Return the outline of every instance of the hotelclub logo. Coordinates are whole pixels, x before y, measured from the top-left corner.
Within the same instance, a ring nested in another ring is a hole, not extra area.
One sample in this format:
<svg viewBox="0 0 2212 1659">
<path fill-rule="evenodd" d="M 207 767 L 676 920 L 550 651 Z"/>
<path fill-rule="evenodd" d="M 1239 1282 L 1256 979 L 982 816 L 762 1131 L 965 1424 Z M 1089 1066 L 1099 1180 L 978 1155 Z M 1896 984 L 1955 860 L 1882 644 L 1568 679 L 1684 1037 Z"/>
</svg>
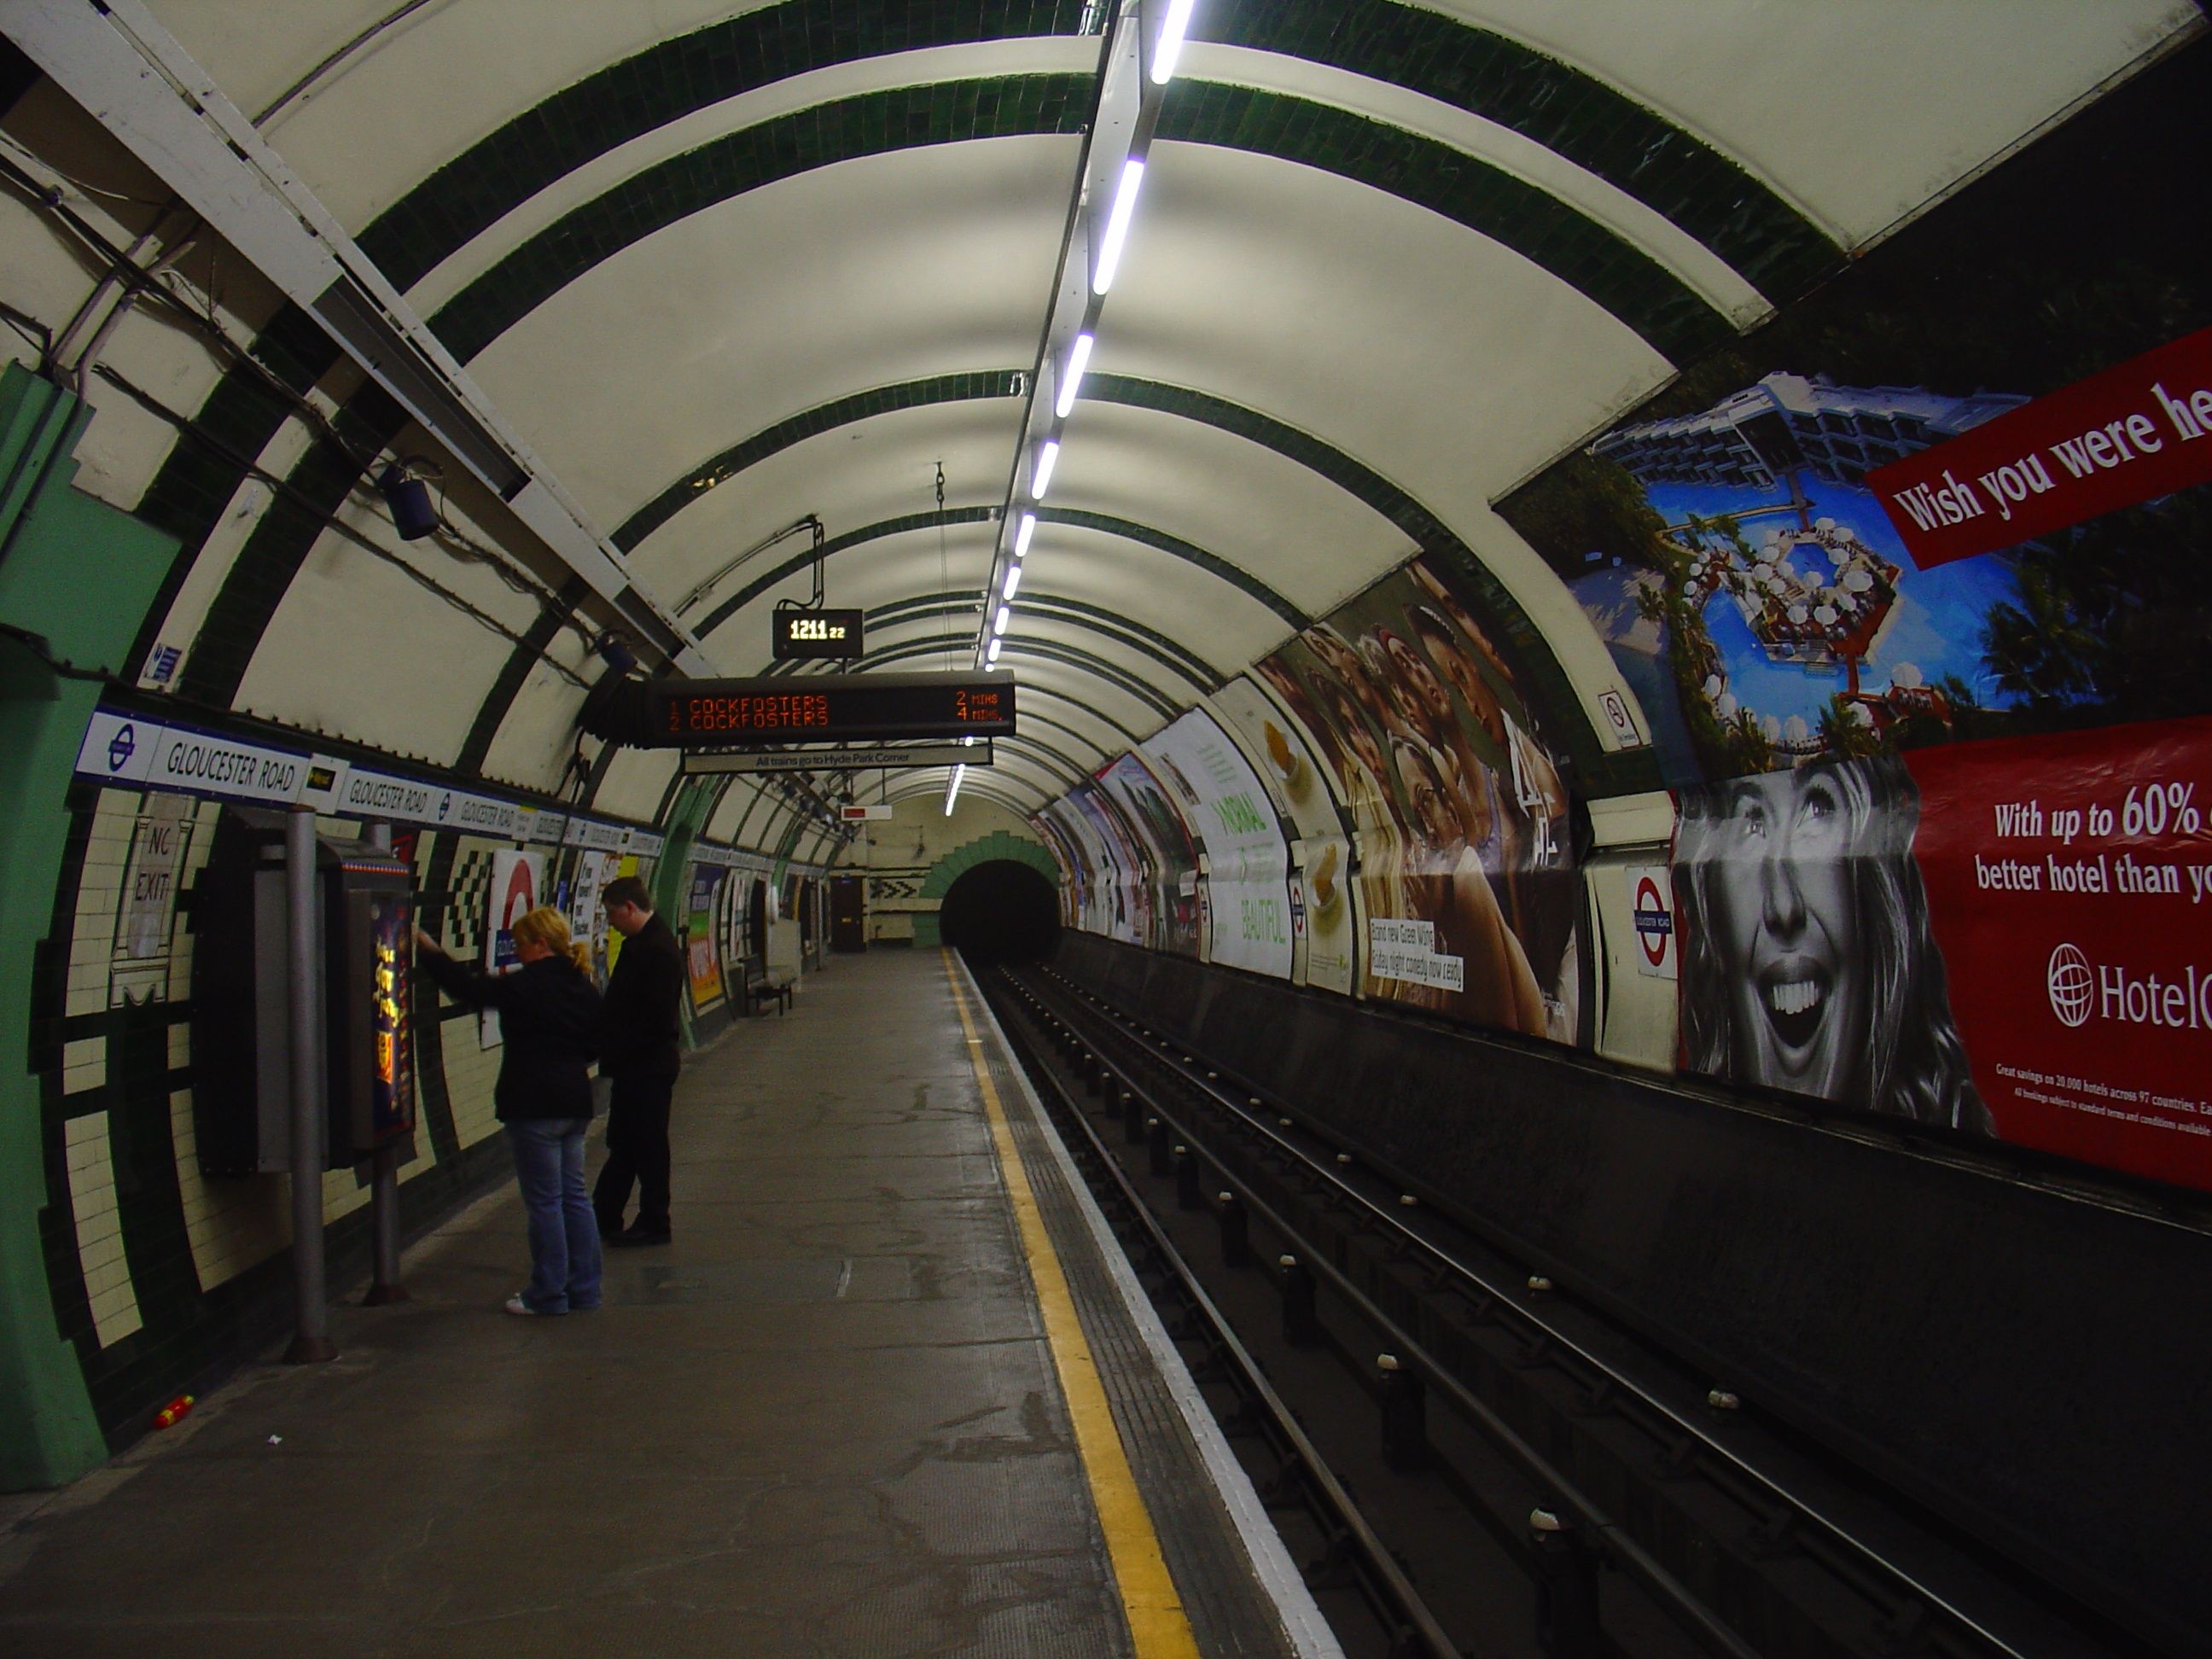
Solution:
<svg viewBox="0 0 2212 1659">
<path fill-rule="evenodd" d="M 2193 964 L 2185 965 L 2179 976 L 2155 972 L 2137 974 L 2124 964 L 2094 963 L 2079 946 L 2069 942 L 2058 945 L 2051 952 L 2046 968 L 2046 990 L 2052 1014 L 2067 1029 L 2080 1029 L 2094 1019 L 2131 1025 L 2191 1030 L 2212 1030 L 2212 975 L 2203 973 Z"/>
</svg>

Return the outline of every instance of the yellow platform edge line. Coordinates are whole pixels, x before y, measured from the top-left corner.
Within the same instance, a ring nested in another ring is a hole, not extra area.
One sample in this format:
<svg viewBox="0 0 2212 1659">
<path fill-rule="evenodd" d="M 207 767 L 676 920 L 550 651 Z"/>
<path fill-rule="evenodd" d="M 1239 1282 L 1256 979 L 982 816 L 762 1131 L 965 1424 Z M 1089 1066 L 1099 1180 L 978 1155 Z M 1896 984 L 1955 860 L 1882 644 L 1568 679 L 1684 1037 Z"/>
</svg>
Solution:
<svg viewBox="0 0 2212 1659">
<path fill-rule="evenodd" d="M 994 1084 L 952 953 L 944 952 L 948 978 L 1036 1292 L 1054 1365 L 1066 1401 L 1085 1479 L 1097 1514 L 1138 1659 L 1197 1659 L 1197 1646 L 1129 1463 L 1055 1251 L 1050 1241 Z"/>
</svg>

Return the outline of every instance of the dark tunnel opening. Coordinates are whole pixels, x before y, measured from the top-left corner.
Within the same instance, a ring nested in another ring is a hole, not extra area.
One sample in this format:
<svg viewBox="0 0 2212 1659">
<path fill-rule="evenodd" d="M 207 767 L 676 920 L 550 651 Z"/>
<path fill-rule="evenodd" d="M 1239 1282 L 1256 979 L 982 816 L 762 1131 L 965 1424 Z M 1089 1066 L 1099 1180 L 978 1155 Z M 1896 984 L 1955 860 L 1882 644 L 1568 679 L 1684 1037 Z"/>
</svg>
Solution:
<svg viewBox="0 0 2212 1659">
<path fill-rule="evenodd" d="M 1058 907 L 1053 883 L 1033 868 L 1012 860 L 994 859 L 959 875 L 947 892 L 940 913 L 940 936 L 945 945 L 959 950 L 977 964 L 1036 960 L 1049 953 L 1059 932 Z"/>
</svg>

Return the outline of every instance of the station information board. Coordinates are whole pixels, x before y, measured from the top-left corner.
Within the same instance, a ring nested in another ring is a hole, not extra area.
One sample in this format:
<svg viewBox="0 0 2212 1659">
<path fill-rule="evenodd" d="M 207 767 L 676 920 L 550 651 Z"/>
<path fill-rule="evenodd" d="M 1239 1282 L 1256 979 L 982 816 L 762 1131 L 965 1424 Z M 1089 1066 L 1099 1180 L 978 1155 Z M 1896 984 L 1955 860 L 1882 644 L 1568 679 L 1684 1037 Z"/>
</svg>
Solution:
<svg viewBox="0 0 2212 1659">
<path fill-rule="evenodd" d="M 1015 684 L 1003 674 L 831 674 L 738 679 L 657 680 L 646 684 L 645 745 L 694 749 L 782 744 L 1013 735 L 1015 730 Z"/>
<path fill-rule="evenodd" d="M 864 655 L 864 613 L 857 609 L 778 609 L 772 620 L 772 655 L 775 660 L 856 660 Z"/>
</svg>

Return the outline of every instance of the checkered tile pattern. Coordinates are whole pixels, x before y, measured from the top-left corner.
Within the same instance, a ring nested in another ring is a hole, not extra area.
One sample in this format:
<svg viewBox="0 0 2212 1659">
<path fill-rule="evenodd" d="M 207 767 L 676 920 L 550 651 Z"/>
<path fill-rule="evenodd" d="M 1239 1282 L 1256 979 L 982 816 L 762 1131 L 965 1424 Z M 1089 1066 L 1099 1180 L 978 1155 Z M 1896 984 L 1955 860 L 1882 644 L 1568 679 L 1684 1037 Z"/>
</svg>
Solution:
<svg viewBox="0 0 2212 1659">
<path fill-rule="evenodd" d="M 441 943 L 457 960 L 473 963 L 482 957 L 495 850 L 501 850 L 490 842 L 465 842 L 455 861 L 448 891 L 450 902 L 439 920 L 437 932 Z"/>
</svg>

